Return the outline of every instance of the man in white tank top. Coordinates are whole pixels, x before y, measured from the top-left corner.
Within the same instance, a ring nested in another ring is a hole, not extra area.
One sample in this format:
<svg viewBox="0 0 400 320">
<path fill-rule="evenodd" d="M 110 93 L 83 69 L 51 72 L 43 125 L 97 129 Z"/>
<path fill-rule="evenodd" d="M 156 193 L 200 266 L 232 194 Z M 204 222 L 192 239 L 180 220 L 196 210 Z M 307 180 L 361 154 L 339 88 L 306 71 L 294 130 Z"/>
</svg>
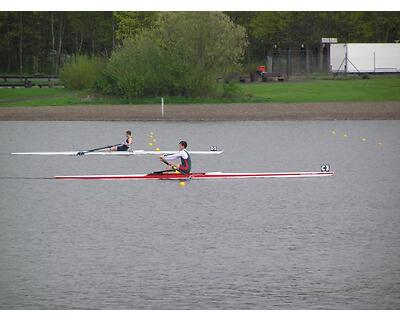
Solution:
<svg viewBox="0 0 400 320">
<path fill-rule="evenodd" d="M 160 157 L 161 161 L 164 162 L 163 160 L 167 161 L 171 165 L 167 166 L 167 170 L 173 170 L 173 166 L 177 167 L 181 172 L 186 173 L 190 173 L 191 167 L 191 159 L 189 154 L 187 150 L 186 151 L 187 146 L 187 142 L 185 141 L 180 141 L 179 144 L 179 151 L 176 153 L 167 155 Z M 181 164 L 179 165 L 177 165 L 177 164 L 170 162 L 174 160 L 180 160 Z"/>
</svg>

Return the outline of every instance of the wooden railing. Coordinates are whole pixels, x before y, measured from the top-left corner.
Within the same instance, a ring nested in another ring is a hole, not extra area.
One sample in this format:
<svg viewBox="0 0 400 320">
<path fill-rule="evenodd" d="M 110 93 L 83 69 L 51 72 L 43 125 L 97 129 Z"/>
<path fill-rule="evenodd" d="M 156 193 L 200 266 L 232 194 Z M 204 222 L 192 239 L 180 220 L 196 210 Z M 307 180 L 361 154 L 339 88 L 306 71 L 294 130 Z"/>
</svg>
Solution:
<svg viewBox="0 0 400 320">
<path fill-rule="evenodd" d="M 29 88 L 34 86 L 43 87 L 50 87 L 60 85 L 59 81 L 59 77 L 56 75 L 0 75 L 0 87 L 24 87 Z M 47 78 L 47 82 L 42 80 Z"/>
</svg>

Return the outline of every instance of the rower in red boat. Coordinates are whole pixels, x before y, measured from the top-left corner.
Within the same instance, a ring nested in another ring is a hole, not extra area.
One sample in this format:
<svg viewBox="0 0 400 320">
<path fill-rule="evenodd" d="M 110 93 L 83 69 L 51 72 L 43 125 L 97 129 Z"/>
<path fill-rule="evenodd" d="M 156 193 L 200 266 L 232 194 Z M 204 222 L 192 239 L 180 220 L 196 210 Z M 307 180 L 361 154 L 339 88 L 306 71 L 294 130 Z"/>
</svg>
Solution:
<svg viewBox="0 0 400 320">
<path fill-rule="evenodd" d="M 180 173 L 186 174 L 190 173 L 191 167 L 191 159 L 189 154 L 187 150 L 186 151 L 187 146 L 187 142 L 185 141 L 180 141 L 178 146 L 179 150 L 177 153 L 166 155 L 160 157 L 161 162 L 166 162 L 170 165 L 168 165 L 166 170 L 169 171 L 174 171 L 176 167 Z M 170 161 L 174 161 L 175 160 L 180 160 L 182 164 L 178 165 Z"/>
</svg>

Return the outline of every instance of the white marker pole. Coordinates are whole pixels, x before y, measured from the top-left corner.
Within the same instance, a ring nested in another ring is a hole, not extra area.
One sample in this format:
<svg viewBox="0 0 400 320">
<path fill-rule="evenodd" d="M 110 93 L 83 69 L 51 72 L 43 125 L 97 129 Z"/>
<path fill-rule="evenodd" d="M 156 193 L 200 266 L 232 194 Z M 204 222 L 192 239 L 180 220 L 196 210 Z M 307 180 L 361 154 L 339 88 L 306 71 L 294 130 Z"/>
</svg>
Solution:
<svg viewBox="0 0 400 320">
<path fill-rule="evenodd" d="M 163 119 L 164 116 L 164 99 L 162 96 L 161 101 L 161 113 Z"/>
</svg>

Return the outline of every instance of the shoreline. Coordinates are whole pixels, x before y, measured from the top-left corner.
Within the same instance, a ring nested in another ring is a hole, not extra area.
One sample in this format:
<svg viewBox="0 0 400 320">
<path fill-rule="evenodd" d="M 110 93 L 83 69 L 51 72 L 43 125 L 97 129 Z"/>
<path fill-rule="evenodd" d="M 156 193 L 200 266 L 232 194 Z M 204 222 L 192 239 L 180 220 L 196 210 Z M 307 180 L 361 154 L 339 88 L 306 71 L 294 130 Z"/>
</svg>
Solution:
<svg viewBox="0 0 400 320">
<path fill-rule="evenodd" d="M 0 121 L 228 121 L 305 120 L 400 120 L 400 102 L 329 102 L 325 103 L 264 103 L 244 104 L 240 103 L 234 104 L 212 104 L 164 105 L 164 117 L 162 117 L 160 105 L 92 105 L 27 107 L 0 107 Z"/>
</svg>

